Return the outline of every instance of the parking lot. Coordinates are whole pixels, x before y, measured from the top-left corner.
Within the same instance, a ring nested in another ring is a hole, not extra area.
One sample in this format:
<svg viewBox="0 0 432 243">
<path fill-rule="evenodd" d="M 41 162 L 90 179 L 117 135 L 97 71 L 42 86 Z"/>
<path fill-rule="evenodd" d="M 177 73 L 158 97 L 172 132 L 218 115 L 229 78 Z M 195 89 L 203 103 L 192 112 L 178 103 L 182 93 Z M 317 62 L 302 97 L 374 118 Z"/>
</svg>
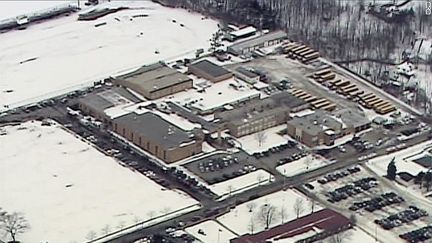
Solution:
<svg viewBox="0 0 432 243">
<path fill-rule="evenodd" d="M 308 154 L 299 148 L 298 147 L 296 142 L 292 141 L 288 141 L 287 143 L 273 147 L 266 151 L 262 152 L 254 153 L 252 156 L 259 160 L 266 165 L 271 168 L 275 168 L 281 165 L 292 162 L 306 156 Z"/>
<path fill-rule="evenodd" d="M 254 171 L 261 167 L 260 163 L 253 157 L 242 151 L 236 153 L 230 154 L 216 154 L 212 155 L 196 160 L 184 165 L 183 166 L 194 174 L 197 175 L 209 184 L 214 184 L 237 177 Z"/>
<path fill-rule="evenodd" d="M 322 200 L 327 201 L 331 206 L 346 212 L 346 213 L 356 215 L 359 224 L 363 224 L 367 227 L 375 227 L 383 234 L 390 234 L 397 236 L 411 237 L 412 242 L 420 242 L 420 238 L 429 237 L 423 232 L 428 232 L 428 229 L 407 235 L 406 233 L 420 229 L 428 225 L 428 213 L 413 201 L 405 198 L 406 195 L 398 191 L 394 191 L 364 169 L 356 166 L 328 174 L 311 183 L 306 184 L 305 187 L 316 195 Z"/>
</svg>

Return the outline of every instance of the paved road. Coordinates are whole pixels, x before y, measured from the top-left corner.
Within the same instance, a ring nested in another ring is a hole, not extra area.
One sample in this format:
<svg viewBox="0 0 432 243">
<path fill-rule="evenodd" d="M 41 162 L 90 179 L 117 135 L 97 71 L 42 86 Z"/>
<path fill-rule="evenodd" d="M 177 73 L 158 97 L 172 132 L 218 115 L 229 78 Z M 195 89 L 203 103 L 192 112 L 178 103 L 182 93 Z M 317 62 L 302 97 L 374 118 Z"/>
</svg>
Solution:
<svg viewBox="0 0 432 243">
<path fill-rule="evenodd" d="M 186 214 L 161 223 L 144 229 L 127 234 L 115 239 L 107 241 L 105 242 L 114 243 L 123 243 L 132 242 L 141 238 L 147 235 L 153 234 L 156 232 L 163 232 L 166 228 L 174 226 L 179 222 L 190 222 L 195 217 L 201 217 L 200 222 L 209 219 L 215 218 L 215 215 L 203 216 L 213 209 L 219 209 L 219 215 L 229 211 L 229 208 L 237 204 L 248 201 L 249 199 L 266 195 L 279 191 L 286 188 L 298 187 L 308 181 L 316 179 L 321 176 L 340 169 L 359 164 L 365 163 L 368 159 L 359 161 L 357 158 L 350 157 L 329 165 L 309 172 L 284 179 L 280 176 L 276 175 L 276 179 L 274 183 L 269 184 L 237 194 L 223 201 L 216 201 L 204 207 L 197 211 Z M 423 134 L 405 142 L 408 147 L 428 140 L 428 134 Z M 358 157 L 365 156 L 371 153 L 376 153 L 375 157 L 381 156 L 387 154 L 386 147 L 377 150 L 372 150 L 358 154 Z M 191 226 L 199 222 L 195 222 L 193 223 L 186 223 L 185 227 Z"/>
<path fill-rule="evenodd" d="M 108 242 L 132 242 L 145 236 L 157 232 L 163 232 L 168 227 L 176 226 L 180 221 L 186 223 L 185 227 L 190 226 L 204 220 L 211 219 L 218 215 L 228 212 L 231 207 L 254 198 L 270 194 L 281 190 L 285 188 L 289 188 L 301 185 L 308 181 L 339 169 L 366 162 L 367 160 L 359 161 L 357 158 L 373 153 L 377 156 L 387 154 L 385 146 L 384 148 L 375 149 L 360 153 L 354 157 L 351 155 L 343 155 L 339 157 L 337 162 L 324 167 L 291 177 L 285 178 L 273 168 L 271 171 L 275 176 L 275 182 L 248 190 L 221 201 L 215 201 L 213 196 L 204 195 L 201 191 L 193 190 L 189 187 L 184 185 L 169 173 L 165 173 L 161 168 L 150 165 L 149 161 L 141 156 L 136 160 L 140 161 L 139 165 L 151 170 L 169 182 L 171 186 L 181 189 L 201 202 L 202 208 L 198 210 L 179 216 L 167 221 L 139 230 L 121 236 Z M 22 112 L 17 114 L 0 117 L 0 122 L 17 121 L 23 121 L 40 118 L 51 118 L 56 120 L 63 124 L 72 124 L 72 129 L 84 129 L 88 135 L 92 135 L 103 141 L 107 133 L 96 129 L 86 128 L 80 125 L 76 120 L 68 118 L 66 114 L 66 107 L 77 102 L 73 100 L 66 103 L 40 109 L 26 113 Z M 428 140 L 428 134 L 422 134 L 412 139 L 404 142 L 408 147 Z M 121 154 L 128 154 L 121 146 L 117 149 L 123 152 Z"/>
</svg>

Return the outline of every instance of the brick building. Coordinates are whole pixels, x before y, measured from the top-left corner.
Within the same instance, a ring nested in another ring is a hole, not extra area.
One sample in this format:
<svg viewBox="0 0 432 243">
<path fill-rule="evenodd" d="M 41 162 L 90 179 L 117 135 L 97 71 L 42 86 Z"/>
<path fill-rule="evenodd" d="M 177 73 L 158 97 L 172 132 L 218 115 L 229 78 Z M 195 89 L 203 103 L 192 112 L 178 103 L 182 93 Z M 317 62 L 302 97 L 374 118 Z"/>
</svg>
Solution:
<svg viewBox="0 0 432 243">
<path fill-rule="evenodd" d="M 193 63 L 188 66 L 188 73 L 194 74 L 198 77 L 203 78 L 215 83 L 218 82 L 231 78 L 233 75 L 231 72 L 224 68 L 210 61 L 206 60 L 202 60 L 197 62 Z"/>
<path fill-rule="evenodd" d="M 300 117 L 295 117 L 287 122 L 287 129 L 290 136 L 310 147 L 325 145 L 330 146 L 334 144 L 335 139 L 364 130 L 370 127 L 371 122 L 366 117 L 359 113 L 343 109 L 345 110 L 340 110 L 333 113 L 328 113 L 322 110 L 317 110 L 313 113 Z"/>
<path fill-rule="evenodd" d="M 231 240 L 230 243 L 263 243 L 283 241 L 284 242 L 289 242 L 308 243 L 317 242 L 340 232 L 352 228 L 352 222 L 344 216 L 330 209 L 323 209 L 321 210 L 286 223 L 255 234 L 247 234 Z"/>
<path fill-rule="evenodd" d="M 135 91 L 148 99 L 156 99 L 192 88 L 194 82 L 188 76 L 174 69 L 169 67 L 162 63 L 159 63 L 144 67 L 134 72 L 113 79 L 115 84 L 129 88 Z"/>
<path fill-rule="evenodd" d="M 91 116 L 97 119 L 106 123 L 110 123 L 110 117 L 106 114 L 106 110 L 114 107 L 132 105 L 141 101 L 140 99 L 127 90 L 123 88 L 119 87 L 114 87 L 114 88 L 95 93 L 88 94 L 82 98 L 80 98 L 78 104 L 80 109 L 83 113 Z"/>
<path fill-rule="evenodd" d="M 282 92 L 263 99 L 251 101 L 234 107 L 234 109 L 221 112 L 215 114 L 215 118 L 219 119 L 224 128 L 227 128 L 234 137 L 239 137 L 258 132 L 287 122 L 290 118 L 289 114 L 292 112 L 297 112 L 307 108 L 310 106 L 304 101 L 294 96 L 287 92 Z"/>
<path fill-rule="evenodd" d="M 147 112 L 140 114 L 132 113 L 113 119 L 113 130 L 117 133 L 136 145 L 167 163 L 171 163 L 202 152 L 202 146 L 203 136 L 199 130 L 185 131 L 173 124 L 165 120 L 161 117 L 151 112 Z"/>
</svg>

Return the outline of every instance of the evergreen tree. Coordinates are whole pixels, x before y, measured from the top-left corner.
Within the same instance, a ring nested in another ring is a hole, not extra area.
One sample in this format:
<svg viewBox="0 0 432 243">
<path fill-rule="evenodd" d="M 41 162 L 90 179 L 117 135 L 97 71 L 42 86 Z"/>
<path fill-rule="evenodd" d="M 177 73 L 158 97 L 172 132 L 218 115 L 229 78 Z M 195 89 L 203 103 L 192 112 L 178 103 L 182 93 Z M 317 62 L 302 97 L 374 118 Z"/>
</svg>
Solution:
<svg viewBox="0 0 432 243">
<path fill-rule="evenodd" d="M 395 158 L 393 158 L 388 165 L 387 170 L 387 178 L 391 180 L 395 180 L 397 171 L 397 169 L 395 165 Z"/>
</svg>

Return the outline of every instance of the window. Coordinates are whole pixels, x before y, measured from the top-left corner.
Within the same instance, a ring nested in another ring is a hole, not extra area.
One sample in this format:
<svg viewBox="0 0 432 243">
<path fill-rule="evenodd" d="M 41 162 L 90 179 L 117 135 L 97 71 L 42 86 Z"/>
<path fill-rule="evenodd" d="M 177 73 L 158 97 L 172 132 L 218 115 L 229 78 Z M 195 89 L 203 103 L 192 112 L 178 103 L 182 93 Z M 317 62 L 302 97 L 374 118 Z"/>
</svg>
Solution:
<svg viewBox="0 0 432 243">
<path fill-rule="evenodd" d="M 166 151 L 164 149 L 163 154 L 163 159 L 166 160 Z"/>
<path fill-rule="evenodd" d="M 158 152 L 158 146 L 155 146 L 155 153 L 157 156 Z"/>
<path fill-rule="evenodd" d="M 139 138 L 139 145 L 143 144 L 142 143 L 142 140 L 140 136 Z"/>
<path fill-rule="evenodd" d="M 150 146 L 150 143 L 148 141 L 146 146 L 147 150 L 149 150 Z"/>
</svg>

